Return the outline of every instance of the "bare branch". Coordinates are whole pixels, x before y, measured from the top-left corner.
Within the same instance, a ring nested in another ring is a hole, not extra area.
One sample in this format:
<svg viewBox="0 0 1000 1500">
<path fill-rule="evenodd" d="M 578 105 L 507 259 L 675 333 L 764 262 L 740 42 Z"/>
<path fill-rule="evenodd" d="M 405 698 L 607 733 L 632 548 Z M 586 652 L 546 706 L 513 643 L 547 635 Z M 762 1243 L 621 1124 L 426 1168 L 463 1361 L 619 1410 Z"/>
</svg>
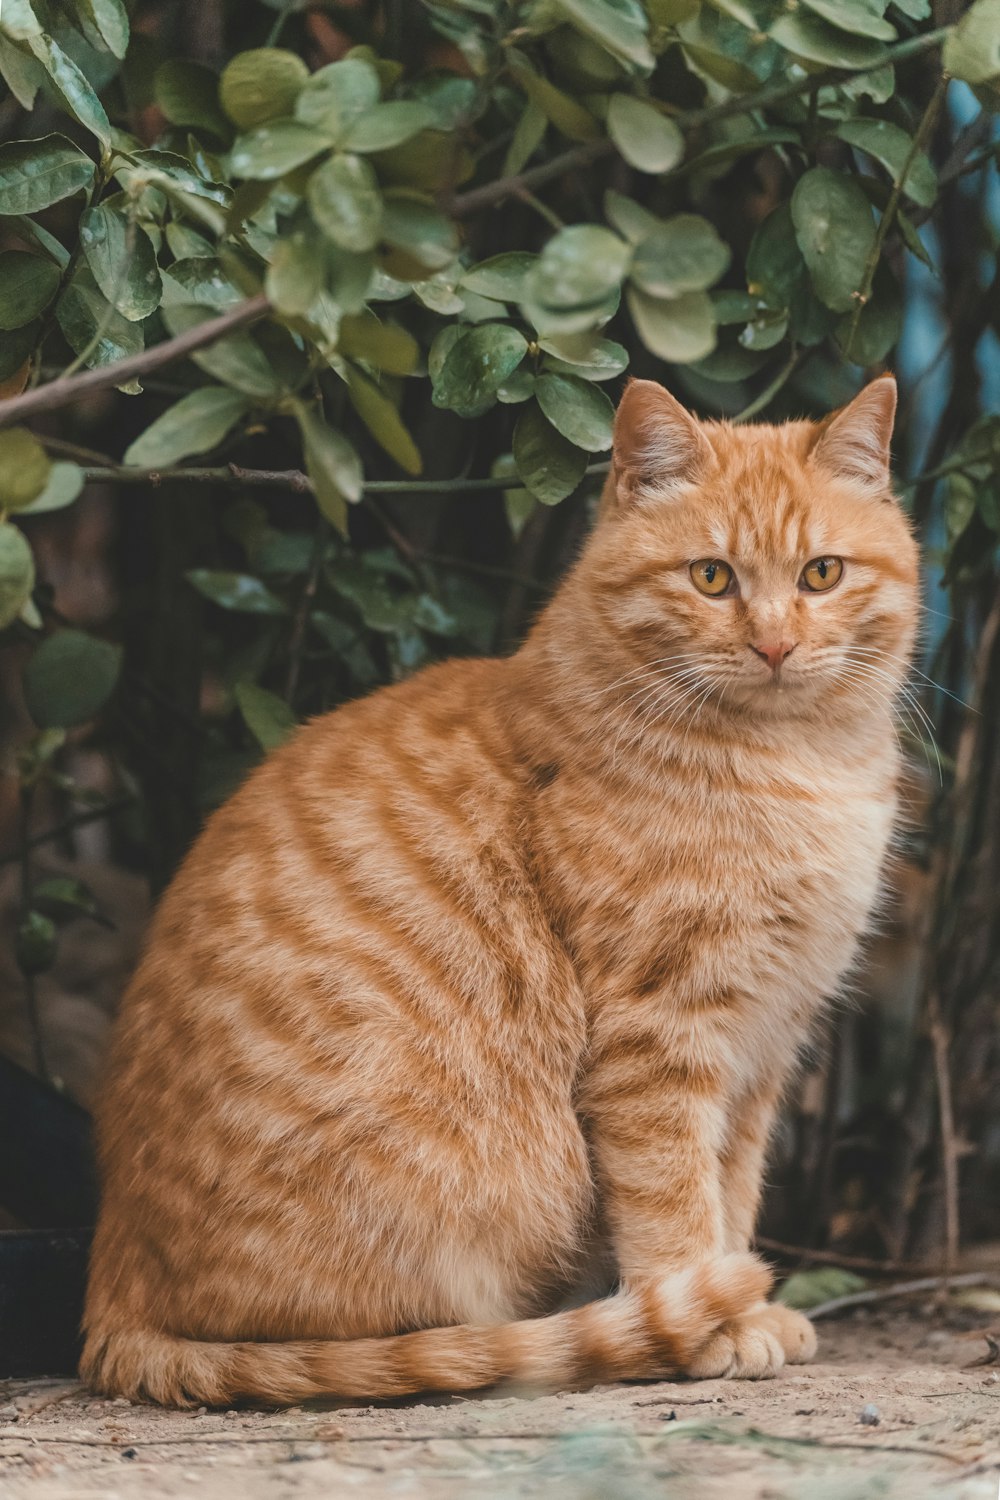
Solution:
<svg viewBox="0 0 1000 1500">
<path fill-rule="evenodd" d="M 93 369 L 71 378 L 61 378 L 0 403 L 0 428 L 19 422 L 27 417 L 58 409 L 95 391 L 123 384 L 208 346 L 237 329 L 259 320 L 270 310 L 266 296 L 259 295 L 179 335 L 123 360 Z"/>
</svg>

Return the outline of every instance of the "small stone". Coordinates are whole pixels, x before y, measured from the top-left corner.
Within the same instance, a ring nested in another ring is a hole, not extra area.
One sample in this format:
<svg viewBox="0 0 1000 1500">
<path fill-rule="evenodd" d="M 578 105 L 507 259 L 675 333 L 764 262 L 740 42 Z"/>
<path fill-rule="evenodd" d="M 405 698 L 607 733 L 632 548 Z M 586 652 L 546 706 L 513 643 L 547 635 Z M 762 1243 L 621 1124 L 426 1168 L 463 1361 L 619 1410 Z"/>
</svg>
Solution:
<svg viewBox="0 0 1000 1500">
<path fill-rule="evenodd" d="M 134 1447 L 128 1447 L 121 1450 L 121 1457 L 126 1460 L 135 1460 L 138 1456 L 138 1450 Z"/>
<path fill-rule="evenodd" d="M 0 1421 L 7 1422 L 16 1422 L 20 1415 L 18 1407 L 11 1402 L 0 1405 Z"/>
<path fill-rule="evenodd" d="M 876 1404 L 869 1402 L 864 1405 L 859 1413 L 858 1420 L 862 1425 L 875 1427 L 881 1424 L 881 1412 Z"/>
</svg>

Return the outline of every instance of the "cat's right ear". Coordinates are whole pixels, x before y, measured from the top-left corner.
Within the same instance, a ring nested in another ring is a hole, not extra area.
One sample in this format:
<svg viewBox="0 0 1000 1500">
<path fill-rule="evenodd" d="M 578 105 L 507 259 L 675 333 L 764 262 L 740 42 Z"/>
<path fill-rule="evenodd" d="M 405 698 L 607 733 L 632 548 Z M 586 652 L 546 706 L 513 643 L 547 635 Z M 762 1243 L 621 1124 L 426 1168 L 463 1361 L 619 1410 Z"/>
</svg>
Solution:
<svg viewBox="0 0 1000 1500">
<path fill-rule="evenodd" d="M 656 382 L 634 379 L 627 385 L 616 414 L 613 447 L 613 474 L 618 506 L 669 497 L 672 491 L 697 479 L 711 457 L 712 449 L 698 423 L 670 393 Z"/>
</svg>

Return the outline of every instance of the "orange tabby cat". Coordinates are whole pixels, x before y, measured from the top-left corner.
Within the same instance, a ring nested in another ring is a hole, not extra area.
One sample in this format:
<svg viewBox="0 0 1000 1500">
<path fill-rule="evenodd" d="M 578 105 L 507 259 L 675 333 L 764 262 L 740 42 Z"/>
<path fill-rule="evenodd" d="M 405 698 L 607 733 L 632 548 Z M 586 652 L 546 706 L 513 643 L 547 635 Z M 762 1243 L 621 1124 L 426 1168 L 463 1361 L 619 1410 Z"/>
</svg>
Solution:
<svg viewBox="0 0 1000 1500">
<path fill-rule="evenodd" d="M 169 1403 L 290 1402 L 322 1393 L 371 1397 L 483 1387 L 504 1377 L 553 1385 L 664 1374 L 765 1376 L 814 1352 L 813 1330 L 800 1314 L 764 1302 L 770 1275 L 749 1251 L 769 1131 L 783 1085 L 823 998 L 837 991 L 872 907 L 894 815 L 899 764 L 892 703 L 906 671 L 917 615 L 915 543 L 888 486 L 895 382 L 883 377 L 827 422 L 737 428 L 696 422 L 657 384 L 633 381 L 621 402 L 602 516 L 577 565 L 513 658 L 444 663 L 307 725 L 213 817 L 163 900 L 120 1020 L 98 1124 L 104 1193 L 88 1293 L 83 1374 L 96 1390 Z M 588 1276 L 606 1297 L 554 1312 Z"/>
</svg>

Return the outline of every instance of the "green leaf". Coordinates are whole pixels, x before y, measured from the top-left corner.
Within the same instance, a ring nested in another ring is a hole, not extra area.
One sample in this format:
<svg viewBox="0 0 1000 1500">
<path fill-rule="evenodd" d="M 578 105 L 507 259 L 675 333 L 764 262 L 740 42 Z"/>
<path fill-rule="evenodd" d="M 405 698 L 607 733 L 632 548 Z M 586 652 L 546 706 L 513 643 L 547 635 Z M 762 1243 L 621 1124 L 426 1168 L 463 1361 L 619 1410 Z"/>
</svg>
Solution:
<svg viewBox="0 0 1000 1500">
<path fill-rule="evenodd" d="M 144 349 L 144 338 L 142 324 L 125 319 L 107 300 L 99 290 L 89 269 L 82 266 L 62 293 L 56 305 L 57 320 L 64 335 L 76 354 L 91 368 L 114 364 Z"/>
<path fill-rule="evenodd" d="M 309 76 L 305 63 L 294 53 L 281 49 L 264 47 L 239 53 L 225 68 L 219 83 L 219 99 L 225 113 L 240 130 L 248 130 L 267 121 L 292 115 L 298 96 Z"/>
<path fill-rule="evenodd" d="M 575 445 L 589 453 L 603 452 L 611 447 L 614 409 L 606 395 L 578 376 L 544 372 L 535 382 L 535 392 L 540 408 L 556 430 Z"/>
<path fill-rule="evenodd" d="M 123 460 L 125 464 L 151 469 L 167 467 L 187 456 L 205 452 L 215 447 L 251 407 L 249 399 L 238 391 L 222 387 L 202 387 L 185 395 L 163 412 L 127 449 Z"/>
<path fill-rule="evenodd" d="M 688 292 L 704 290 L 716 282 L 729 266 L 730 250 L 708 220 L 696 215 L 678 214 L 650 233 L 635 249 L 630 275 L 640 289 L 653 297 L 672 298 Z"/>
<path fill-rule="evenodd" d="M 554 8 L 582 33 L 598 43 L 614 56 L 645 72 L 652 70 L 655 60 L 648 39 L 648 20 L 642 6 L 635 0 L 554 0 Z"/>
<path fill-rule="evenodd" d="M 983 85 L 1000 76 L 1000 4 L 995 0 L 975 0 L 945 40 L 942 55 L 942 68 L 955 77 L 973 85 Z"/>
<path fill-rule="evenodd" d="M 964 533 L 977 510 L 975 486 L 966 474 L 957 473 L 949 476 L 943 508 L 943 515 L 949 540 L 953 543 Z"/>
<path fill-rule="evenodd" d="M 302 436 L 307 468 L 321 511 L 342 536 L 347 536 L 347 503 L 359 503 L 363 492 L 363 469 L 355 448 L 342 433 L 328 426 L 319 413 L 297 401 L 295 412 Z"/>
<path fill-rule="evenodd" d="M 614 229 L 631 244 L 637 244 L 662 225 L 665 221 L 631 199 L 613 190 L 608 190 L 604 196 L 604 212 Z"/>
<path fill-rule="evenodd" d="M 308 202 L 317 225 L 332 242 L 347 251 L 360 252 L 370 250 L 378 243 L 382 230 L 383 206 L 375 173 L 369 164 L 357 156 L 338 155 L 321 165 L 310 177 L 307 192 Z"/>
<path fill-rule="evenodd" d="M 521 366 L 506 380 L 497 387 L 497 399 L 504 404 L 518 404 L 529 399 L 534 394 L 535 384 L 535 375 L 528 369 Z"/>
<path fill-rule="evenodd" d="M 579 224 L 560 230 L 546 244 L 539 260 L 527 278 L 526 285 L 531 300 L 547 308 L 568 309 L 593 306 L 618 289 L 627 271 L 631 255 L 631 247 L 610 230 L 594 224 Z"/>
<path fill-rule="evenodd" d="M 531 402 L 520 414 L 513 434 L 513 452 L 518 475 L 529 492 L 545 505 L 556 505 L 575 490 L 586 470 L 587 454 L 555 430 L 535 403 Z"/>
<path fill-rule="evenodd" d="M 370 64 L 359 58 L 347 58 L 323 67 L 310 77 L 299 94 L 295 106 L 295 117 L 318 131 L 335 143 L 340 143 L 352 123 L 378 102 L 381 90 L 378 75 Z"/>
<path fill-rule="evenodd" d="M 770 37 L 796 58 L 826 66 L 859 69 L 877 65 L 884 56 L 885 48 L 873 40 L 854 36 L 835 28 L 816 18 L 796 13 L 782 15 L 770 27 Z"/>
<path fill-rule="evenodd" d="M 251 682 L 239 682 L 234 689 L 234 697 L 244 721 L 264 751 L 269 752 L 285 742 L 297 726 L 295 715 L 286 702 L 275 694 Z"/>
<path fill-rule="evenodd" d="M 646 347 L 661 358 L 675 363 L 691 363 L 707 356 L 715 348 L 716 340 L 715 320 L 711 299 L 704 291 L 694 291 L 672 300 L 659 300 L 634 287 L 627 292 L 628 305 L 637 330 Z"/>
<path fill-rule="evenodd" d="M 66 876 L 57 876 L 41 881 L 32 888 L 32 905 L 46 916 L 56 919 L 66 919 L 79 915 L 100 918 L 100 908 L 91 890 L 80 880 Z"/>
<path fill-rule="evenodd" d="M 222 608 L 233 612 L 273 616 L 288 614 L 288 606 L 257 578 L 251 575 L 221 570 L 195 569 L 185 573 L 186 579 L 205 597 Z"/>
<path fill-rule="evenodd" d="M 44 448 L 35 435 L 23 427 L 11 427 L 0 431 L 0 512 L 21 510 L 37 498 L 43 491 L 49 479 L 51 465 Z"/>
<path fill-rule="evenodd" d="M 385 321 L 369 310 L 359 314 L 344 316 L 340 326 L 339 351 L 347 357 L 364 360 L 386 373 L 404 375 L 413 374 L 421 358 L 420 348 L 413 336 L 397 322 Z"/>
<path fill-rule="evenodd" d="M 53 134 L 37 140 L 12 142 L 0 145 L 0 201 L 5 215 L 33 214 L 90 186 L 94 175 L 94 164 L 82 151 L 61 135 Z"/>
<path fill-rule="evenodd" d="M 841 123 L 835 132 L 840 139 L 872 156 L 884 166 L 897 187 L 913 142 L 904 130 L 887 120 L 853 119 Z M 933 206 L 937 193 L 937 181 L 934 169 L 928 157 L 922 151 L 917 153 L 909 167 L 903 189 L 907 196 L 920 206 L 926 208 Z"/>
<path fill-rule="evenodd" d="M 594 117 L 578 102 L 535 71 L 525 57 L 514 49 L 509 49 L 508 65 L 513 76 L 524 91 L 530 102 L 563 134 L 572 140 L 582 142 L 599 139 L 601 129 Z"/>
<path fill-rule="evenodd" d="M 43 65 L 70 114 L 86 129 L 92 132 L 105 148 L 111 147 L 111 128 L 106 112 L 86 77 L 77 65 L 50 36 L 44 34 L 29 39 L 29 44 L 36 59 Z"/>
<path fill-rule="evenodd" d="M 777 1292 L 776 1300 L 789 1307 L 800 1309 L 809 1309 L 833 1298 L 854 1293 L 864 1289 L 867 1283 L 856 1274 L 838 1267 L 825 1267 L 812 1270 L 796 1272 L 789 1276 Z"/>
<path fill-rule="evenodd" d="M 211 255 L 177 260 L 163 276 L 164 304 L 168 310 L 185 303 L 193 303 L 205 308 L 220 311 L 236 305 L 243 300 L 243 293 L 229 280 L 218 257 Z"/>
<path fill-rule="evenodd" d="M 4 219 L 8 228 L 16 230 L 19 236 L 27 241 L 62 269 L 66 267 L 69 261 L 69 253 L 57 239 L 34 220 L 24 215 L 5 215 Z"/>
<path fill-rule="evenodd" d="M 422 469 L 421 455 L 412 437 L 392 403 L 375 382 L 358 370 L 351 369 L 348 379 L 349 397 L 356 412 L 381 447 L 409 474 L 418 475 Z"/>
<path fill-rule="evenodd" d="M 843 31 L 881 41 L 894 41 L 897 36 L 896 29 L 883 18 L 884 5 L 870 4 L 863 0 L 802 0 L 802 4 L 825 21 Z"/>
<path fill-rule="evenodd" d="M 24 110 L 33 110 L 39 89 L 44 85 L 47 76 L 45 70 L 34 57 L 12 42 L 0 31 L 0 74 L 13 96 Z"/>
<path fill-rule="evenodd" d="M 32 551 L 23 534 L 14 526 L 4 522 L 0 526 L 0 629 L 4 628 L 17 618 L 28 601 L 35 583 L 35 571 Z"/>
<path fill-rule="evenodd" d="M 451 220 L 431 204 L 420 198 L 395 191 L 386 198 L 382 234 L 386 242 L 402 253 L 404 264 L 398 268 L 392 264 L 387 267 L 394 276 L 403 271 L 403 279 L 417 280 L 452 263 L 458 250 L 457 232 Z"/>
<path fill-rule="evenodd" d="M 305 316 L 324 288 L 327 280 L 328 246 L 314 228 L 301 226 L 277 241 L 266 275 L 265 290 L 271 303 L 279 312 L 294 316 Z"/>
<path fill-rule="evenodd" d="M 812 283 L 820 300 L 834 311 L 847 311 L 853 307 L 856 293 L 860 290 L 868 257 L 874 243 L 875 229 L 868 200 L 857 182 L 845 174 L 818 166 L 804 174 L 797 184 L 791 200 L 791 210 L 798 243 L 810 272 Z"/>
<path fill-rule="evenodd" d="M 42 331 L 42 326 L 40 321 L 6 333 L 0 341 L 0 382 L 11 380 L 26 364 L 38 346 Z M 29 372 L 23 371 L 26 379 Z"/>
<path fill-rule="evenodd" d="M 32 718 L 39 728 L 68 728 L 91 721 L 106 703 L 117 686 L 124 652 L 120 646 L 78 630 L 62 628 L 46 638 L 30 658 L 24 670 L 23 683 L 25 700 Z"/>
<path fill-rule="evenodd" d="M 164 115 L 172 124 L 206 130 L 222 141 L 228 141 L 233 129 L 219 106 L 219 81 L 217 76 L 208 66 L 186 59 L 173 57 L 159 66 L 154 77 L 154 93 L 157 104 Z"/>
<path fill-rule="evenodd" d="M 318 136 L 314 128 L 292 119 L 279 118 L 270 121 L 237 138 L 230 153 L 230 164 L 234 176 L 259 181 L 276 180 L 328 149 L 328 143 Z"/>
<path fill-rule="evenodd" d="M 544 137 L 548 122 L 545 114 L 538 104 L 529 99 L 526 103 L 515 131 L 503 163 L 502 176 L 519 175 L 540 145 Z"/>
<path fill-rule="evenodd" d="M 147 234 L 116 205 L 106 201 L 84 211 L 80 221 L 79 234 L 84 256 L 98 286 L 105 297 L 128 321 L 142 321 L 159 306 L 162 290 L 161 279 L 152 244 Z"/>
<path fill-rule="evenodd" d="M 339 143 L 348 151 L 363 153 L 377 152 L 395 147 L 436 123 L 433 111 L 419 101 L 399 100 L 376 104 L 358 117 L 348 126 Z"/>
<path fill-rule="evenodd" d="M 43 490 L 29 505 L 22 507 L 21 514 L 34 515 L 64 508 L 74 502 L 82 490 L 84 483 L 84 475 L 82 470 L 76 463 L 62 461 L 52 463 L 49 472 L 49 477 Z"/>
<path fill-rule="evenodd" d="M 197 351 L 190 356 L 199 367 L 219 382 L 247 395 L 265 399 L 277 395 L 281 389 L 280 383 L 266 355 L 250 334 L 242 330 L 225 336 L 209 347 Z M 212 314 L 204 307 L 181 305 L 163 308 L 163 316 L 171 333 L 175 336 L 212 319 Z"/>
<path fill-rule="evenodd" d="M 602 382 L 618 375 L 628 367 L 629 357 L 623 346 L 611 340 L 596 338 L 590 333 L 539 337 L 538 344 L 550 357 L 545 363 L 545 369 L 576 374 L 586 380 Z"/>
<path fill-rule="evenodd" d="M 534 253 L 525 251 L 510 251 L 491 257 L 463 274 L 459 285 L 480 295 L 499 302 L 515 303 L 521 301 L 524 293 L 526 278 L 539 259 Z"/>
<path fill-rule="evenodd" d="M 17 965 L 23 975 L 33 976 L 46 972 L 54 963 L 57 952 L 57 938 L 55 924 L 50 918 L 37 911 L 29 911 L 18 924 L 15 940 L 15 954 Z"/>
<path fill-rule="evenodd" d="M 640 171 L 658 174 L 670 171 L 682 158 L 684 151 L 684 139 L 678 126 L 648 102 L 623 93 L 616 93 L 611 97 L 607 117 L 608 133 L 625 160 Z"/>
<path fill-rule="evenodd" d="M 21 327 L 35 319 L 52 300 L 60 283 L 60 269 L 51 260 L 45 257 L 18 250 L 0 252 L 0 330 L 10 330 Z"/>
<path fill-rule="evenodd" d="M 495 403 L 498 388 L 514 373 L 527 351 L 527 341 L 515 328 L 501 324 L 480 324 L 465 331 L 452 343 L 434 381 L 433 401 L 436 406 L 454 409 L 459 415 L 471 418 L 481 415 Z"/>
<path fill-rule="evenodd" d="M 128 15 L 121 0 L 76 0 L 78 9 L 91 25 L 109 51 L 120 60 L 126 56 L 130 33 Z"/>
</svg>

